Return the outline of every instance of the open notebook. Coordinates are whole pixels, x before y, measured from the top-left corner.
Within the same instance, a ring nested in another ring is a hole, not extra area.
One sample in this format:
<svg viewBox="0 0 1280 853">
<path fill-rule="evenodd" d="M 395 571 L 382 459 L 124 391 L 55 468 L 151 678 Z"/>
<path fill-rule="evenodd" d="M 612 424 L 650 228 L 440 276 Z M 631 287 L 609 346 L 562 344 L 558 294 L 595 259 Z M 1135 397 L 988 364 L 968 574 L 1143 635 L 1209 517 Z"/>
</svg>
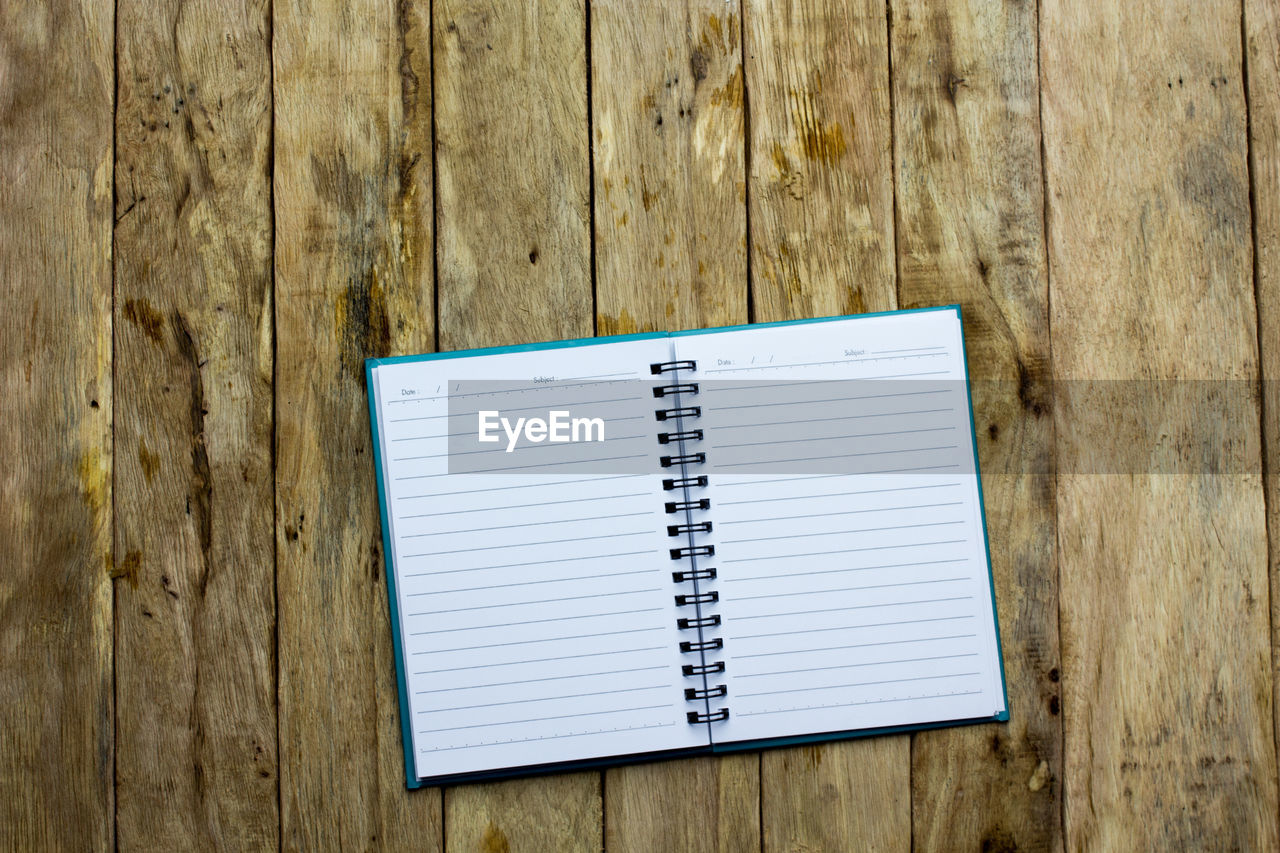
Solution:
<svg viewBox="0 0 1280 853">
<path fill-rule="evenodd" d="M 408 786 L 433 784 L 827 740 L 892 730 L 1008 719 L 958 307 L 671 333 L 642 334 L 367 361 L 367 370 Z"/>
</svg>

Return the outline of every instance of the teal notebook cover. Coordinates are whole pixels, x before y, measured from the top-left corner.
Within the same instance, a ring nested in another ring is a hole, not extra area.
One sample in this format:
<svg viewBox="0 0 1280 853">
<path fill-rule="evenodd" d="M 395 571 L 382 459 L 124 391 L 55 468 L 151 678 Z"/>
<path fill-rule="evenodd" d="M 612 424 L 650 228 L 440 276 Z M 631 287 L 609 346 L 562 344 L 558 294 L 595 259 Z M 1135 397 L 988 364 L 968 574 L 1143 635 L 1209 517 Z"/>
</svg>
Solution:
<svg viewBox="0 0 1280 853">
<path fill-rule="evenodd" d="M 391 540 L 386 487 L 374 389 L 374 371 L 380 366 L 481 356 L 602 345 L 627 341 L 669 338 L 832 322 L 881 316 L 936 312 L 953 312 L 959 322 L 963 350 L 963 323 L 959 304 L 944 306 L 665 332 L 651 332 L 366 359 L 365 372 L 385 569 L 396 671 L 401 734 L 405 760 L 406 786 L 411 789 L 442 784 L 452 784 L 586 770 L 699 755 L 727 753 L 809 744 L 978 723 L 1009 721 L 1007 685 L 991 569 L 989 538 L 979 465 L 968 364 L 964 360 L 964 373 L 974 471 L 976 475 L 981 525 L 991 599 L 1001 689 L 1005 710 L 991 715 L 895 726 L 830 731 L 784 737 L 709 743 L 705 746 L 656 752 L 626 753 L 606 757 L 521 766 L 443 776 L 420 777 L 415 773 L 407 682 L 400 625 L 393 544 Z"/>
</svg>

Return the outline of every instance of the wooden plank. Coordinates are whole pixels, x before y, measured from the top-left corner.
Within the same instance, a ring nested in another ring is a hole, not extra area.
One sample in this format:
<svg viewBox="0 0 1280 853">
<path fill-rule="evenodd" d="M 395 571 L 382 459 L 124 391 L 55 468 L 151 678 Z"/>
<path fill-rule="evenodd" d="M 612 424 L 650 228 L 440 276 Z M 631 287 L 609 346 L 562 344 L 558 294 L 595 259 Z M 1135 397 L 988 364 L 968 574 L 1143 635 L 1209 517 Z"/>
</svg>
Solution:
<svg viewBox="0 0 1280 853">
<path fill-rule="evenodd" d="M 281 2 L 274 6 L 277 373 L 277 516 L 281 797 L 282 847 L 289 850 L 378 846 L 438 849 L 443 842 L 439 791 L 406 792 L 363 372 L 364 357 L 431 350 L 434 336 L 433 311 L 430 38 L 426 6 L 370 0 L 356 4 Z"/>
<path fill-rule="evenodd" d="M 1182 2 L 1075 4 L 1052 0 L 1042 5 L 1040 52 L 1052 316 L 1064 731 L 1066 845 L 1072 849 L 1187 849 L 1201 847 L 1273 849 L 1277 846 L 1276 771 L 1268 626 L 1266 553 L 1257 401 L 1249 386 L 1258 376 L 1243 86 L 1240 6 Z M 1194 393 L 1196 403 L 1152 411 L 1168 394 Z M 1127 448 L 1125 455 L 1100 460 L 1098 447 Z"/>
<path fill-rule="evenodd" d="M 746 76 L 750 98 L 749 191 L 750 252 L 755 321 L 762 321 L 890 309 L 894 307 L 893 183 L 886 6 L 867 0 L 834 7 L 811 0 L 790 0 L 779 5 L 753 0 L 745 4 Z"/>
<path fill-rule="evenodd" d="M 596 245 L 597 330 L 604 334 L 746 323 L 747 311 L 743 88 L 739 15 L 719 0 L 699 0 L 681 8 L 664 7 L 637 18 L 630 3 L 594 3 L 591 10 L 591 55 Z M 693 851 L 759 849 L 759 757 L 744 755 L 658 763 L 610 770 L 605 774 L 605 848 L 620 851 L 684 850 Z"/>
<path fill-rule="evenodd" d="M 113 755 L 111 536 L 112 488 L 111 286 L 113 11 L 111 2 L 86 2 L 13 3 L 0 7 L 0 259 L 0 387 L 5 413 L 0 419 L 0 451 L 6 461 L 0 517 L 0 731 L 0 848 L 110 850 L 114 838 Z"/>
<path fill-rule="evenodd" d="M 1273 693 L 1273 708 L 1280 731 L 1280 656 L 1280 6 L 1273 0 L 1244 0 L 1244 12 L 1253 207 L 1254 267 L 1257 309 L 1259 317 L 1260 371 L 1263 389 L 1264 464 L 1270 567 Z"/>
<path fill-rule="evenodd" d="M 895 308 L 896 304 L 889 78 L 886 7 L 867 0 L 836 7 L 808 0 L 769 4 L 757 1 L 744 5 L 746 81 L 749 98 L 749 233 L 754 321 L 768 321 Z M 765 752 L 762 756 L 761 802 L 764 850 L 833 849 L 906 850 L 911 840 L 909 738 L 897 736 Z"/>
<path fill-rule="evenodd" d="M 1037 72 L 1037 19 L 1035 5 L 968 2 L 942 5 L 914 0 L 894 0 L 892 38 L 900 307 L 907 308 L 958 302 L 962 306 L 994 578 L 1010 707 L 1010 724 L 944 729 L 916 734 L 912 747 L 913 838 L 920 849 L 1060 849 L 1061 755 L 1052 421 L 1049 398 L 1050 361 Z"/>
<path fill-rule="evenodd" d="M 739 14 L 719 0 L 695 0 L 680 7 L 663 7 L 638 18 L 631 3 L 593 3 L 591 15 L 597 322 L 600 335 L 746 323 L 746 206 L 743 137 L 744 109 Z"/>
<path fill-rule="evenodd" d="M 269 11 L 266 2 L 183 10 L 180 3 L 121 2 L 118 13 L 116 144 L 116 446 L 121 449 L 116 466 L 116 766 L 118 843 L 129 848 L 267 847 L 278 840 L 272 436 L 272 378 Z"/>
<path fill-rule="evenodd" d="M 440 0 L 433 11 L 438 207 L 437 267 L 441 349 L 451 349 L 590 336 L 592 330 L 590 264 L 588 128 L 585 10 L 581 0 L 497 6 L 472 0 Z M 446 843 L 450 850 L 599 850 L 602 838 L 600 773 L 580 774 L 456 787 L 445 791 Z"/>
<path fill-rule="evenodd" d="M 592 332 L 591 307 L 586 41 L 584 0 L 562 0 L 507 8 L 472 0 L 441 0 L 433 12 L 437 116 L 438 250 L 440 345 L 443 350 L 587 336 Z"/>
</svg>

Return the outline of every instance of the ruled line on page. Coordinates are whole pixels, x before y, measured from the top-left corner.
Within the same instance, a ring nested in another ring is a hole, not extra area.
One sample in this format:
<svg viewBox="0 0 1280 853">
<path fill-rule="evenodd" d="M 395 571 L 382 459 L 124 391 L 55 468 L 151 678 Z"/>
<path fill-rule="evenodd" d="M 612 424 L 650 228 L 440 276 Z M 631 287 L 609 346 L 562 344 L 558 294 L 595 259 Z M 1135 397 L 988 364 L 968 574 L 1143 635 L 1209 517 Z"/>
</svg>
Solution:
<svg viewBox="0 0 1280 853">
<path fill-rule="evenodd" d="M 938 545 L 960 544 L 966 542 L 966 538 L 955 540 L 943 540 L 928 542 L 916 542 L 879 546 L 873 546 L 849 549 L 841 549 L 817 552 L 793 553 L 782 555 L 728 559 L 721 560 L 723 564 L 747 562 L 767 561 L 812 556 L 821 556 L 869 551 L 924 547 Z"/>
<path fill-rule="evenodd" d="M 872 351 L 874 355 L 904 353 L 943 350 L 949 349 L 945 346 L 929 346 L 927 347 L 922 347 Z"/>
<path fill-rule="evenodd" d="M 957 449 L 957 444 L 939 446 L 858 452 L 842 454 L 826 454 L 821 456 L 778 459 L 751 460 L 742 462 L 728 463 L 717 463 L 722 468 L 795 463 L 796 462 L 825 461 L 835 459 L 856 458 L 920 452 L 926 452 Z M 870 472 L 855 472 L 861 474 Z"/>
<path fill-rule="evenodd" d="M 946 483 L 917 486 L 901 487 L 832 493 L 821 493 L 779 497 L 771 496 L 752 499 L 733 501 L 717 501 L 718 506 L 740 505 L 767 502 L 771 503 L 780 501 L 801 500 L 883 493 L 903 491 L 935 489 L 960 486 L 962 483 Z M 780 480 L 773 480 L 767 482 L 784 482 Z"/>
<path fill-rule="evenodd" d="M 917 396 L 945 393 L 950 393 L 951 389 L 947 388 L 868 395 L 846 396 L 811 400 L 793 401 L 782 401 L 770 403 L 757 403 L 737 405 L 716 405 L 713 412 L 741 409 L 755 409 L 782 406 L 789 406 L 851 401 L 856 400 L 881 399 L 896 397 Z"/>
<path fill-rule="evenodd" d="M 584 380 L 610 379 L 614 382 L 625 381 L 625 377 L 640 375 L 634 371 L 586 377 L 569 378 L 558 384 L 527 383 L 516 388 L 471 392 L 454 392 L 436 395 L 402 397 L 387 401 L 391 404 L 428 401 L 440 399 L 470 397 L 514 393 L 536 390 L 541 391 L 554 388 L 575 387 L 586 387 L 592 384 L 613 384 L 608 382 L 590 382 Z M 474 382 L 481 382 L 489 380 L 472 379 L 463 381 Z"/>
<path fill-rule="evenodd" d="M 470 470 L 462 473 L 470 475 L 492 473 L 503 473 L 514 470 L 541 468 L 562 468 L 569 465 L 597 463 L 609 461 L 618 461 L 632 459 L 647 458 L 648 454 L 635 454 L 621 456 L 562 461 L 558 462 L 538 463 L 519 466 L 509 466 L 485 469 Z M 395 477 L 394 480 L 399 481 L 430 479 L 441 477 L 458 476 L 458 473 L 443 472 L 434 474 Z"/>
<path fill-rule="evenodd" d="M 826 418 L 809 418 L 792 420 L 754 423 L 719 423 L 714 427 L 718 433 L 728 430 L 800 424 L 807 424 L 875 418 L 925 414 L 950 413 L 955 411 L 954 407 L 932 409 L 861 414 Z"/>
<path fill-rule="evenodd" d="M 598 657 L 603 653 L 597 651 L 588 653 L 511 661 L 482 664 L 470 664 L 466 666 L 445 668 L 432 670 L 423 670 L 415 671 L 413 675 L 423 675 L 465 671 L 506 666 L 510 666 Z M 660 651 L 667 647 L 659 646 L 650 646 L 631 649 L 613 650 L 606 652 L 609 656 Z"/>
<path fill-rule="evenodd" d="M 923 585 L 967 581 L 972 579 L 966 576 L 960 577 L 880 584 L 796 592 L 776 593 L 760 595 L 746 596 L 735 595 L 733 600 L 738 601 L 769 599 L 810 595 L 820 595 L 833 593 L 895 588 Z"/>
<path fill-rule="evenodd" d="M 516 607 L 575 601 L 617 597 L 658 592 L 661 588 L 656 587 L 636 590 L 613 591 L 594 594 L 575 596 L 563 596 L 547 599 L 507 602 L 499 604 L 479 605 L 470 607 L 452 608 L 435 611 L 419 611 L 407 614 L 411 617 L 431 616 L 483 610 L 488 609 L 508 609 Z"/>
<path fill-rule="evenodd" d="M 780 632 L 732 636 L 727 639 L 734 640 L 741 640 L 771 638 L 781 636 L 793 636 L 805 634 L 850 630 L 855 629 L 907 625 L 946 621 L 952 621 L 977 618 L 972 614 L 964 614 L 956 616 L 936 617 L 914 620 L 898 620 L 887 622 L 855 624 L 821 628 L 797 629 Z"/>
<path fill-rule="evenodd" d="M 705 373 L 713 373 L 736 372 L 753 370 L 778 369 L 863 363 L 911 358 L 945 356 L 946 352 L 931 352 L 913 356 L 909 355 L 898 355 L 883 357 L 875 357 L 853 358 L 823 361 L 789 363 L 754 365 L 707 369 Z"/>
<path fill-rule="evenodd" d="M 668 669 L 668 666 L 658 666 L 618 669 L 584 673 L 567 674 L 534 679 L 515 680 L 478 685 L 458 686 L 429 690 L 416 690 L 414 695 L 425 695 L 439 693 L 451 693 L 456 691 L 533 683 L 539 683 L 577 678 L 604 676 Z"/>
<path fill-rule="evenodd" d="M 571 407 L 576 410 L 581 411 L 593 406 L 630 401 L 644 401 L 650 398 L 638 393 L 621 398 L 611 398 L 600 400 L 581 401 L 577 400 L 555 402 L 523 407 L 505 408 L 505 412 L 541 411 L 564 407 Z M 483 410 L 479 409 L 405 418 L 388 419 L 388 423 L 398 423 L 418 421 L 476 417 Z M 407 399 L 403 402 L 416 402 Z"/>
<path fill-rule="evenodd" d="M 837 574 L 895 568 L 904 568 L 931 565 L 937 565 L 966 562 L 968 558 L 954 558 L 954 559 L 926 561 L 868 566 L 849 567 L 801 572 L 771 573 L 753 576 L 737 576 L 720 578 L 721 582 L 730 583 L 765 580 L 776 581 L 782 577 L 788 578 L 832 574 Z M 833 553 L 846 553 L 842 550 Z M 736 595 L 734 600 L 740 600 Z"/>
<path fill-rule="evenodd" d="M 863 705 L 878 704 L 925 699 L 945 698 L 953 696 L 976 695 L 981 694 L 982 690 L 972 690 L 970 691 L 951 691 L 942 693 L 861 701 L 846 703 L 835 703 L 745 712 L 739 712 L 738 716 L 748 717 L 752 716 L 829 708 L 852 707 Z"/>
<path fill-rule="evenodd" d="M 673 685 L 669 684 L 599 691 L 576 694 L 558 695 L 547 697 L 527 698 L 498 702 L 490 702 L 446 708 L 439 708 L 423 709 L 416 712 L 420 715 L 434 714 L 503 706 L 515 704 L 530 704 L 541 702 L 563 700 L 648 691 L 658 689 L 671 689 Z"/>
<path fill-rule="evenodd" d="M 620 398 L 611 398 L 599 400 L 573 400 L 502 409 L 507 413 L 534 411 L 542 411 L 560 408 L 571 408 L 579 412 L 591 407 L 620 402 L 637 401 L 645 401 L 645 405 L 652 399 L 650 395 L 636 393 Z M 486 410 L 478 409 L 473 411 L 452 412 L 448 417 L 461 418 L 467 418 L 477 416 Z"/>
<path fill-rule="evenodd" d="M 442 453 L 393 458 L 391 462 L 404 462 L 485 454 L 508 453 L 506 447 L 499 441 L 495 447 L 468 451 L 449 451 Z M 592 443 L 598 445 L 649 438 L 648 433 L 623 436 L 616 436 L 598 441 Z M 532 444 L 522 445 L 517 448 L 520 452 L 538 449 L 573 449 L 565 444 Z"/>
<path fill-rule="evenodd" d="M 740 679 L 784 675 L 790 675 L 796 673 L 828 671 L 886 665 L 891 665 L 975 657 L 979 656 L 977 652 L 970 652 L 961 654 L 931 656 L 883 661 L 875 661 L 807 668 L 799 668 L 756 673 L 739 673 L 736 677 Z"/>
<path fill-rule="evenodd" d="M 586 560 L 606 559 L 639 555 L 652 553 L 652 548 L 639 551 L 614 553 L 573 557 L 566 557 L 549 560 L 524 562 L 438 571 L 430 571 L 402 574 L 404 578 L 434 576 L 528 566 L 546 565 Z"/>
<path fill-rule="evenodd" d="M 859 438 L 893 436 L 945 431 L 953 431 L 957 428 L 953 425 L 914 429 L 822 436 L 811 436 L 800 438 L 726 444 L 711 445 L 711 449 L 731 449 L 745 447 L 774 446 L 821 441 L 840 441 Z"/>
<path fill-rule="evenodd" d="M 837 512 L 768 517 L 755 519 L 740 519 L 721 522 L 721 526 L 727 526 L 737 524 L 749 524 L 768 522 L 843 516 L 879 512 L 886 512 L 962 505 L 963 501 L 954 501 L 929 504 L 867 508 L 855 510 L 848 510 Z"/>
<path fill-rule="evenodd" d="M 435 531 L 413 534 L 402 534 L 398 538 L 402 540 L 429 537 L 498 530 L 504 530 L 535 526 L 539 527 L 555 524 L 562 524 L 586 521 L 592 521 L 643 516 L 651 516 L 659 514 L 659 510 L 646 510 L 646 511 L 564 519 L 552 519 L 518 524 L 500 525 L 479 528 Z"/>
<path fill-rule="evenodd" d="M 590 477 L 573 480 L 548 481 L 533 483 L 488 487 L 481 489 L 426 493 L 419 495 L 410 495 L 393 498 L 393 502 L 397 503 L 401 501 L 482 493 L 496 491 L 507 491 L 519 489 L 556 487 L 589 482 L 603 482 L 621 479 L 633 479 L 650 476 L 646 474 L 623 474 L 615 475 Z"/>
<path fill-rule="evenodd" d="M 707 394 L 712 393 L 737 392 L 741 391 L 803 386 L 809 388 L 836 385 L 848 385 L 862 380 L 855 378 L 840 378 L 838 379 L 790 379 L 779 381 L 750 384 L 742 384 L 750 380 L 724 380 L 700 389 L 700 393 Z M 873 398 L 877 396 L 903 396 L 903 394 L 892 394 L 888 395 L 872 395 Z M 938 393 L 931 391 L 927 393 Z"/>
<path fill-rule="evenodd" d="M 512 627 L 525 625 L 550 623 L 635 614 L 653 612 L 661 612 L 662 608 L 655 607 L 593 614 L 582 614 L 564 617 L 493 624 L 489 625 L 469 626 L 431 631 L 425 631 L 411 632 L 410 636 L 424 636 L 449 633 L 456 633 L 462 631 L 475 631 L 495 628 Z"/>
<path fill-rule="evenodd" d="M 777 541 L 801 538 L 805 539 L 823 536 L 844 535 L 851 535 L 861 533 L 923 528 L 964 524 L 966 520 L 950 520 L 946 521 L 921 523 L 841 530 L 770 536 L 750 537 L 739 539 L 727 539 L 722 542 L 726 545 L 770 541 Z"/>
<path fill-rule="evenodd" d="M 804 475 L 792 477 L 772 477 L 764 479 L 748 481 L 717 481 L 718 487 L 722 489 L 743 487 L 750 485 L 783 483 L 788 482 L 820 480 L 835 478 L 856 476 L 861 477 L 874 474 L 901 473 L 940 470 L 961 467 L 959 463 L 949 463 L 936 465 L 874 470 L 870 471 L 844 472 L 834 474 L 814 475 Z"/>
<path fill-rule="evenodd" d="M 457 510 L 397 516 L 402 520 L 421 518 L 473 513 L 558 505 L 570 503 L 580 504 L 585 500 L 579 497 L 571 499 L 556 501 L 550 501 L 511 505 L 478 507 L 461 510 Z M 615 495 L 593 496 L 589 499 L 591 503 L 607 500 L 647 496 L 649 492 L 634 492 Z M 459 493 L 444 493 L 440 496 L 451 496 Z"/>
<path fill-rule="evenodd" d="M 613 573 L 602 573 L 583 576 L 577 576 L 562 578 L 548 578 L 465 588 L 431 590 L 406 594 L 404 598 L 409 598 L 471 592 L 513 588 L 559 583 L 588 581 L 592 580 L 630 576 L 640 574 L 654 574 L 654 569 L 640 569 Z"/>
<path fill-rule="evenodd" d="M 781 695 L 802 692 L 806 693 L 830 690 L 900 683 L 935 680 L 950 678 L 978 676 L 980 672 L 964 672 L 925 676 L 918 676 L 905 678 L 822 686 L 808 686 L 801 688 L 792 688 L 773 691 L 764 691 L 749 693 L 736 693 L 737 698 L 748 698 L 760 696 Z"/>
<path fill-rule="evenodd" d="M 589 407 L 621 402 L 650 400 L 650 396 L 641 392 L 649 390 L 647 387 L 637 387 L 636 392 L 620 398 L 609 398 L 594 400 L 571 400 L 518 407 L 512 407 L 504 408 L 504 412 L 540 411 L 562 407 L 571 407 L 576 410 L 583 410 Z M 449 412 L 445 417 L 455 418 L 468 418 L 478 416 L 484 409 Z"/>
<path fill-rule="evenodd" d="M 806 610 L 735 616 L 734 621 L 738 623 L 753 620 L 815 615 L 829 613 L 841 613 L 867 609 L 881 609 L 890 607 L 909 606 L 967 600 L 973 599 L 972 595 L 959 596 L 900 602 L 892 602 Z"/>
<path fill-rule="evenodd" d="M 803 649 L 792 649 L 741 655 L 735 655 L 735 660 L 741 660 L 764 657 L 801 654 L 817 652 L 840 651 L 858 648 L 870 648 L 882 646 L 976 638 L 978 634 L 972 633 L 966 634 L 884 641 L 869 643 L 851 644 Z"/>
<path fill-rule="evenodd" d="M 522 547 L 533 547 L 550 544 L 617 538 L 624 538 L 641 535 L 651 535 L 655 532 L 651 529 L 634 532 L 601 534 L 593 536 L 574 537 L 552 540 L 542 540 L 538 541 L 466 548 L 442 551 L 402 555 L 405 559 L 429 556 L 435 556 Z"/>
<path fill-rule="evenodd" d="M 477 728 L 485 728 L 557 720 L 581 718 L 664 708 L 670 708 L 667 704 L 628 708 L 564 715 L 468 725 L 435 729 L 421 729 L 416 731 L 420 734 L 431 734 Z"/>
<path fill-rule="evenodd" d="M 573 635 L 566 635 L 535 639 L 524 639 L 506 642 L 440 649 L 427 649 L 410 652 L 410 656 L 418 656 L 430 654 L 440 654 L 516 646 L 530 645 L 538 643 L 554 642 L 610 636 L 616 636 L 635 633 L 647 633 L 655 631 L 666 630 L 665 625 L 641 628 L 619 630 Z M 415 670 L 414 675 L 424 674 Z"/>
<path fill-rule="evenodd" d="M 520 743 L 527 743 L 598 735 L 603 734 L 611 734 L 657 728 L 664 728 L 675 726 L 675 722 L 668 722 L 629 727 L 623 727 L 583 732 L 572 732 L 529 738 L 511 739 L 471 744 L 462 744 L 453 746 L 432 748 L 424 747 L 418 750 L 420 755 L 430 755 L 434 753 L 494 746 L 503 746 Z"/>
</svg>

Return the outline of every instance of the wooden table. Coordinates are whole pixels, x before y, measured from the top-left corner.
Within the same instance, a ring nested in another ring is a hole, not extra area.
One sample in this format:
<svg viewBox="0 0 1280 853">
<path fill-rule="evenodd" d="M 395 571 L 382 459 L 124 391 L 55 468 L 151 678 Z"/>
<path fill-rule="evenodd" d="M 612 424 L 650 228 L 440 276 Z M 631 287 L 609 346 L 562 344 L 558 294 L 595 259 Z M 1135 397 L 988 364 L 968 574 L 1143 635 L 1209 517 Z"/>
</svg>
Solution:
<svg viewBox="0 0 1280 853">
<path fill-rule="evenodd" d="M 1274 0 L 780 2 L 689 0 L 683 3 L 288 0 L 191 4 L 173 0 L 9 0 L 0 17 L 0 849 L 119 849 L 804 850 L 1276 849 L 1280 846 L 1275 725 L 1276 576 L 1280 534 L 1280 5 Z M 964 306 L 1012 716 L 1011 722 L 799 749 L 406 793 L 361 362 L 367 356 L 952 303 Z M 1123 416 L 1151 387 L 1178 378 L 1245 388 L 1225 409 L 1178 407 L 1151 435 Z M 1142 380 L 1108 408 L 1079 390 L 1098 378 Z M 1138 463 L 1099 471 L 1091 454 L 1133 447 Z M 1158 469 L 1140 462 L 1153 442 L 1188 464 Z"/>
</svg>

